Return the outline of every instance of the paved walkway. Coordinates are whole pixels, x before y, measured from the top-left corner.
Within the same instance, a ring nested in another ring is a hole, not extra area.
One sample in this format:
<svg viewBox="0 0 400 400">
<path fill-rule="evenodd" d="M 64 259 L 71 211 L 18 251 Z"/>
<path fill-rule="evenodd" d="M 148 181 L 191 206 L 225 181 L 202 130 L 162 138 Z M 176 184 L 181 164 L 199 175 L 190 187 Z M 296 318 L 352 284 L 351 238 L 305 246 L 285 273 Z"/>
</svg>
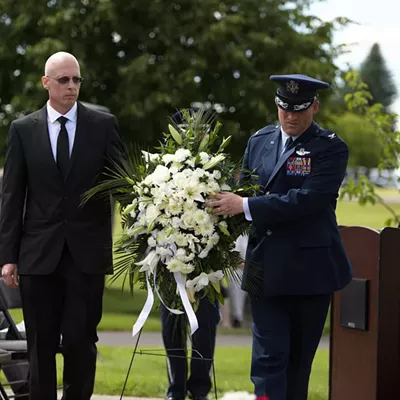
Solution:
<svg viewBox="0 0 400 400">
<path fill-rule="evenodd" d="M 136 339 L 132 338 L 131 332 L 109 332 L 106 331 L 98 333 L 99 339 L 99 345 L 112 346 L 134 346 L 136 343 Z M 247 334 L 217 334 L 217 340 L 216 345 L 229 347 L 240 346 L 251 346 L 252 342 L 251 336 Z M 140 338 L 139 345 L 140 347 L 163 346 L 161 332 L 143 332 Z M 329 348 L 329 337 L 322 337 L 320 344 L 320 348 Z"/>
</svg>

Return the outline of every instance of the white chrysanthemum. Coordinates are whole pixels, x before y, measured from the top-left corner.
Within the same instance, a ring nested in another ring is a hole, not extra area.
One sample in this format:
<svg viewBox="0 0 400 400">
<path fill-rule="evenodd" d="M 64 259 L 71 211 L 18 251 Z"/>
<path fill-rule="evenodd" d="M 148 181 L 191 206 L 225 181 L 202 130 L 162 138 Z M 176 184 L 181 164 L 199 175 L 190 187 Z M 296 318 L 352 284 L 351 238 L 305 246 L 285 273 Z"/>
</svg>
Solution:
<svg viewBox="0 0 400 400">
<path fill-rule="evenodd" d="M 183 267 L 181 271 L 182 274 L 189 274 L 194 271 L 194 266 L 192 264 L 188 263 L 185 263 L 184 262 Z"/>
<path fill-rule="evenodd" d="M 160 215 L 157 219 L 157 222 L 163 226 L 164 227 L 169 227 L 170 225 L 170 218 L 168 216 L 164 215 Z"/>
<path fill-rule="evenodd" d="M 168 204 L 166 208 L 166 212 L 171 215 L 179 215 L 183 210 L 182 202 L 177 199 L 179 198 L 170 198 Z"/>
<path fill-rule="evenodd" d="M 194 266 L 190 264 L 187 264 L 173 257 L 169 261 L 166 266 L 169 271 L 174 272 L 180 272 L 183 274 L 187 274 L 191 273 L 194 269 Z"/>
<path fill-rule="evenodd" d="M 196 222 L 198 225 L 202 225 L 210 223 L 210 218 L 209 213 L 208 213 L 204 210 L 196 210 L 194 214 L 194 218 Z"/>
<path fill-rule="evenodd" d="M 182 247 L 186 247 L 188 244 L 188 240 L 185 234 L 183 233 L 177 233 L 176 238 L 175 238 L 177 246 Z"/>
<path fill-rule="evenodd" d="M 213 224 L 211 223 L 204 223 L 206 224 L 198 225 L 196 228 L 197 231 L 203 236 L 211 236 L 214 232 L 215 228 Z"/>
</svg>

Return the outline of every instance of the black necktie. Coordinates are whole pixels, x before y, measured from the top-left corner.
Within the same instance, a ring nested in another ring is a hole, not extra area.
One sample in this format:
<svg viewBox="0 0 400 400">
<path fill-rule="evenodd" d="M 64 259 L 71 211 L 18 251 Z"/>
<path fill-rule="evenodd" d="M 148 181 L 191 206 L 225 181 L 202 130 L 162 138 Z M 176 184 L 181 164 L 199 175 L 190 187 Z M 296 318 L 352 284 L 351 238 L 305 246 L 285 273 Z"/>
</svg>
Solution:
<svg viewBox="0 0 400 400">
<path fill-rule="evenodd" d="M 66 127 L 66 122 L 69 120 L 65 117 L 62 116 L 57 119 L 60 124 L 60 130 L 57 142 L 57 164 L 62 177 L 65 181 L 68 171 L 69 167 L 69 144 L 68 133 Z"/>
<path fill-rule="evenodd" d="M 282 155 L 287 149 L 288 151 L 288 149 L 293 142 L 293 138 L 292 137 L 288 137 L 286 140 L 284 148 L 282 152 Z"/>
</svg>

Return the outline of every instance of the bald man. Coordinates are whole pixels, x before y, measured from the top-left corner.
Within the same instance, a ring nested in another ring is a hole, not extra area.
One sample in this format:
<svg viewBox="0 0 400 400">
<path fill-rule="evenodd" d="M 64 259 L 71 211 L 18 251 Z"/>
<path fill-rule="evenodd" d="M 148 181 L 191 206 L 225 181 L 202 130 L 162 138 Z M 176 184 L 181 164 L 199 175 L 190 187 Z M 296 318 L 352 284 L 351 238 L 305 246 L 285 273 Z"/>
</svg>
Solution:
<svg viewBox="0 0 400 400">
<path fill-rule="evenodd" d="M 64 357 L 63 386 L 63 400 L 89 400 L 92 395 L 95 377 L 97 329 L 102 313 L 102 303 L 105 275 L 112 272 L 111 206 L 108 199 L 94 198 L 82 206 L 82 195 L 97 183 L 110 160 L 119 157 L 122 148 L 117 121 L 115 116 L 88 109 L 77 101 L 82 81 L 78 60 L 70 53 L 58 52 L 47 60 L 42 82 L 50 98 L 42 109 L 13 122 L 10 127 L 3 179 L 3 195 L 0 220 L 0 263 L 4 280 L 9 287 L 20 286 L 27 336 L 30 367 L 30 400 L 56 400 L 56 370 L 55 355 L 61 339 Z"/>
</svg>

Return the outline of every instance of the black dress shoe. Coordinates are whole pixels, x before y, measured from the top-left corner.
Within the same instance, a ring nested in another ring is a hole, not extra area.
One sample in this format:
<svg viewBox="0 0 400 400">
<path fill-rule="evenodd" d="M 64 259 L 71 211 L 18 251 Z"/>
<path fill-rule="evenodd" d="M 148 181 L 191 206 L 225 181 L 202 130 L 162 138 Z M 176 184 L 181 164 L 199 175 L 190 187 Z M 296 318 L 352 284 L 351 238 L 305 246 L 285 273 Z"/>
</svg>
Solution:
<svg viewBox="0 0 400 400">
<path fill-rule="evenodd" d="M 241 328 L 242 324 L 240 320 L 239 322 L 239 320 L 235 318 L 233 321 L 233 327 L 236 328 Z"/>
<path fill-rule="evenodd" d="M 208 399 L 207 395 L 194 395 L 189 391 L 188 390 L 188 395 L 191 400 L 208 400 Z"/>
</svg>

